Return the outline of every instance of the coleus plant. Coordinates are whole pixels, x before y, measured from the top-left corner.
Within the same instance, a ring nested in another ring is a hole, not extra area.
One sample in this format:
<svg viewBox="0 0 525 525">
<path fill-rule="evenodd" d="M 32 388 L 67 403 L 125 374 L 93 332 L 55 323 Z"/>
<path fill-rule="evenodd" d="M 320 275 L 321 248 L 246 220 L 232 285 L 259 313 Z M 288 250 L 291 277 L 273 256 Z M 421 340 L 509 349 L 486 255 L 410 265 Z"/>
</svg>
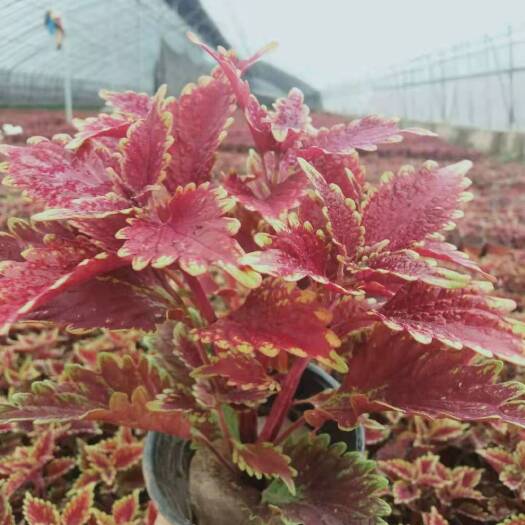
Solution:
<svg viewBox="0 0 525 525">
<path fill-rule="evenodd" d="M 371 463 L 321 432 L 324 424 L 333 419 L 343 431 L 353 429 L 368 413 L 391 411 L 433 418 L 447 417 L 465 421 L 498 419 L 525 425 L 525 390 L 519 382 L 498 382 L 501 360 L 524 364 L 523 326 L 508 317 L 515 304 L 491 295 L 491 277 L 444 238 L 461 214 L 460 205 L 469 200 L 468 160 L 442 168 L 433 162 L 384 174 L 378 187 L 367 184 L 357 150 L 372 151 L 380 144 L 399 142 L 404 133 L 424 134 L 423 129 L 400 129 L 395 120 L 372 116 L 326 128 L 315 129 L 300 90 L 293 89 L 269 109 L 259 103 L 241 76 L 263 53 L 244 61 L 224 49 L 214 50 L 190 37 L 219 63 L 212 73 L 185 87 L 178 99 L 167 97 L 163 87 L 152 97 L 145 94 L 102 92 L 113 112 L 77 122 L 77 134 L 31 139 L 26 147 L 1 146 L 7 161 L 5 183 L 25 192 L 41 210 L 28 222 L 12 219 L 1 237 L 0 323 L 5 334 L 15 323 L 50 322 L 79 331 L 99 328 L 144 330 L 143 353 L 132 346 L 66 365 L 58 381 L 34 382 L 30 391 L 17 393 L 1 406 L 1 421 L 93 420 L 151 431 L 167 432 L 211 450 L 226 469 L 255 478 L 262 497 L 251 513 L 259 523 L 316 524 L 382 523 L 389 507 L 380 498 L 386 483 Z M 246 121 L 255 147 L 246 155 L 246 172 L 215 173 L 213 161 L 235 113 Z M 304 372 L 313 361 L 338 376 L 342 386 L 300 400 L 295 395 Z"/>
</svg>

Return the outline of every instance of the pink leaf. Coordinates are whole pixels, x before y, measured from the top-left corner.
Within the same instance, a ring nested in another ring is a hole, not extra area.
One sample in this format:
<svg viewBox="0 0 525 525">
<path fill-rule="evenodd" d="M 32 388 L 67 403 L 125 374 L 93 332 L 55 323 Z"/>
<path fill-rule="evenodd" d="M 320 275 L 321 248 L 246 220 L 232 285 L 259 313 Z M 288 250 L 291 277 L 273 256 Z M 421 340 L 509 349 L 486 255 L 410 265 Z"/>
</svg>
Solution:
<svg viewBox="0 0 525 525">
<path fill-rule="evenodd" d="M 322 175 L 310 164 L 303 159 L 299 158 L 298 161 L 325 207 L 324 213 L 328 222 L 327 227 L 335 243 L 340 246 L 344 254 L 350 258 L 354 256 L 358 248 L 362 244 L 363 234 L 361 223 L 361 216 L 356 210 L 356 205 L 353 200 L 344 196 L 341 189 L 337 185 L 333 184 L 329 185 Z"/>
<path fill-rule="evenodd" d="M 314 232 L 310 223 L 299 224 L 296 215 L 290 215 L 288 219 L 290 227 L 279 231 L 274 235 L 261 233 L 256 236 L 257 242 L 266 250 L 249 253 L 242 258 L 241 262 L 250 266 L 259 272 L 265 273 L 291 281 L 297 281 L 307 276 L 320 283 L 327 285 L 336 291 L 345 292 L 345 290 L 329 280 L 326 274 L 328 262 L 328 249 L 326 239 L 323 232 Z"/>
<path fill-rule="evenodd" d="M 226 129 L 232 123 L 231 115 L 234 109 L 232 92 L 228 84 L 222 79 L 207 76 L 200 78 L 198 85 L 190 84 L 185 87 L 179 99 L 171 103 L 168 108 L 173 118 L 173 144 L 169 150 L 171 161 L 167 170 L 167 177 L 165 183 L 170 192 L 174 192 L 178 186 L 183 186 L 191 182 L 198 184 L 204 183 L 210 179 L 210 174 L 215 158 L 215 153 L 226 134 Z"/>
<path fill-rule="evenodd" d="M 310 126 L 311 120 L 309 114 L 310 110 L 304 103 L 304 97 L 302 92 L 296 88 L 292 88 L 286 97 L 280 98 L 273 104 L 275 110 L 268 112 L 268 119 L 270 123 L 273 136 L 279 142 L 283 142 L 288 138 L 297 136 L 304 131 Z"/>
<path fill-rule="evenodd" d="M 107 90 L 101 90 L 99 94 L 102 99 L 117 112 L 136 118 L 145 118 L 148 114 L 152 106 L 152 99 L 147 93 L 138 93 L 131 91 L 119 92 L 115 92 Z"/>
<path fill-rule="evenodd" d="M 170 157 L 168 151 L 174 139 L 170 134 L 172 122 L 171 113 L 163 111 L 160 100 L 156 100 L 145 119 L 135 121 L 129 129 L 126 138 L 121 146 L 122 150 L 122 157 L 118 176 L 128 197 L 137 199 L 139 203 L 143 204 L 145 194 L 151 186 L 163 180 Z"/>
<path fill-rule="evenodd" d="M 506 320 L 501 310 L 513 306 L 513 302 L 481 295 L 471 290 L 454 290 L 432 287 L 420 282 L 413 282 L 402 287 L 375 315 L 393 330 L 406 330 L 417 340 L 425 344 L 436 339 L 447 345 L 458 349 L 464 346 L 489 357 L 493 355 L 517 364 L 525 364 L 525 352 L 523 339 L 516 330 L 511 321 Z"/>
<path fill-rule="evenodd" d="M 228 316 L 220 319 L 208 327 L 196 331 L 203 342 L 215 342 L 221 348 L 230 348 L 245 352 L 259 351 L 271 357 L 276 356 L 281 350 L 303 357 L 315 358 L 327 365 L 340 370 L 345 370 L 346 366 L 341 357 L 334 350 L 340 343 L 334 333 L 326 328 L 331 314 L 317 302 L 316 294 L 309 290 L 301 290 L 291 283 L 285 283 L 278 280 L 266 279 L 262 286 L 251 292 L 243 306 Z"/>
<path fill-rule="evenodd" d="M 25 191 L 30 196 L 35 199 L 40 199 L 49 206 L 56 207 L 67 207 L 72 201 L 80 196 L 97 196 L 104 195 L 112 190 L 112 184 L 107 174 L 102 157 L 95 151 L 90 148 L 77 153 L 66 150 L 63 145 L 46 140 L 42 140 L 24 147 L 8 146 L 0 146 L 0 152 L 8 156 L 9 164 L 8 174 L 4 179 L 4 183 Z"/>
<path fill-rule="evenodd" d="M 307 140 L 305 146 L 316 147 L 330 153 L 351 153 L 356 149 L 361 149 L 367 151 L 375 151 L 377 148 L 377 144 L 383 144 L 396 142 L 400 142 L 402 139 L 401 133 L 415 133 L 421 135 L 435 135 L 432 133 L 424 130 L 414 129 L 409 129 L 403 130 L 399 128 L 397 119 L 389 119 L 378 116 L 368 116 L 361 119 L 355 120 L 347 124 L 338 124 L 329 129 L 323 128 Z"/>
<path fill-rule="evenodd" d="M 461 202 L 469 198 L 471 194 L 463 193 L 471 181 L 464 176 L 471 166 L 470 161 L 464 161 L 442 168 L 437 168 L 435 164 L 427 164 L 418 171 L 408 167 L 403 169 L 396 175 L 383 182 L 371 197 L 365 208 L 363 218 L 366 244 L 370 246 L 382 241 L 389 240 L 388 249 L 392 251 L 408 247 L 414 242 L 421 241 L 429 235 L 454 226 L 452 220 L 462 215 L 457 210 Z"/>
<path fill-rule="evenodd" d="M 242 250 L 233 237 L 239 226 L 239 222 L 235 219 L 224 217 L 225 212 L 231 208 L 232 202 L 225 198 L 224 192 L 219 189 L 211 190 L 207 183 L 196 188 L 192 183 L 184 188 L 179 187 L 173 196 L 163 203 L 158 203 L 156 208 L 147 215 L 134 219 L 130 219 L 130 225 L 118 232 L 117 237 L 126 241 L 118 253 L 122 257 L 131 258 L 134 270 L 141 270 L 149 265 L 155 268 L 163 268 L 178 262 L 183 269 L 192 275 L 199 275 L 205 272 L 211 264 L 219 265 L 245 285 L 253 287 L 259 283 L 258 276 L 252 270 L 239 268 L 238 260 L 242 254 Z"/>
<path fill-rule="evenodd" d="M 316 427 L 328 419 L 335 419 L 341 428 L 352 428 L 361 413 L 390 410 L 394 409 L 410 414 L 418 414 L 430 417 L 447 417 L 463 420 L 486 420 L 499 419 L 525 426 L 523 387 L 515 382 L 498 383 L 497 379 L 502 366 L 501 362 L 478 359 L 474 359 L 475 354 L 466 350 L 460 352 L 452 350 L 435 343 L 429 346 L 420 345 L 403 334 L 393 334 L 381 329 L 376 329 L 367 342 L 355 349 L 348 363 L 349 371 L 345 378 L 342 390 L 322 393 L 313 399 L 314 409 L 305 413 L 307 420 Z"/>
<path fill-rule="evenodd" d="M 266 194 L 258 191 L 254 183 L 249 180 L 245 181 L 234 175 L 228 177 L 224 180 L 223 184 L 228 193 L 237 199 L 246 209 L 260 213 L 262 217 L 268 220 L 280 219 L 281 215 L 299 204 L 300 199 L 305 192 L 307 185 L 307 181 L 302 173 L 292 174 L 283 181 L 275 184 L 268 187 Z"/>
</svg>

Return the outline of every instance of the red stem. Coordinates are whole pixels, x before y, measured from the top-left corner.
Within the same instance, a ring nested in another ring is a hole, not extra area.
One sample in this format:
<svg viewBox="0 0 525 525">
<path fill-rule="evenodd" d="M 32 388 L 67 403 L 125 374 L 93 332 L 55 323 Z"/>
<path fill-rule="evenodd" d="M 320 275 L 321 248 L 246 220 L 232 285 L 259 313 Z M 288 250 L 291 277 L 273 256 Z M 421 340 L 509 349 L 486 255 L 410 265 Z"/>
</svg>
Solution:
<svg viewBox="0 0 525 525">
<path fill-rule="evenodd" d="M 303 415 L 295 421 L 286 428 L 276 439 L 274 443 L 276 445 L 278 445 L 285 441 L 293 432 L 305 425 L 305 420 Z"/>
<path fill-rule="evenodd" d="M 242 443 L 254 443 L 257 439 L 257 421 L 258 423 L 257 411 L 253 409 L 247 409 L 242 411 L 238 412 L 239 417 L 240 437 Z"/>
<path fill-rule="evenodd" d="M 197 278 L 185 272 L 183 272 L 186 281 L 192 292 L 195 305 L 197 306 L 204 317 L 209 324 L 211 324 L 217 320 L 216 316 L 212 306 L 207 297 L 203 289 L 201 284 Z"/>
<path fill-rule="evenodd" d="M 259 437 L 258 442 L 269 442 L 275 439 L 290 408 L 296 391 L 303 373 L 309 362 L 309 358 L 298 358 L 293 364 L 286 377 L 281 390 L 276 399 L 266 420 L 263 428 Z"/>
</svg>

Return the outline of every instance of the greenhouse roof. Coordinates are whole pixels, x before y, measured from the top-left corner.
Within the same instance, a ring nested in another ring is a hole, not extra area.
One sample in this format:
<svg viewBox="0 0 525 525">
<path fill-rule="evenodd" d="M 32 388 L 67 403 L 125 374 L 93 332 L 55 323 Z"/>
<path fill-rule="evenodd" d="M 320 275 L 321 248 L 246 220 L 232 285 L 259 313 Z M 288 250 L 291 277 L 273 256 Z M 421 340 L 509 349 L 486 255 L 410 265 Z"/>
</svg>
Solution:
<svg viewBox="0 0 525 525">
<path fill-rule="evenodd" d="M 62 0 L 5 0 L 0 7 L 1 17 L 0 38 L 1 46 L 6 52 L 0 52 L 0 70 L 9 74 L 26 73 L 49 76 L 63 76 L 68 59 L 73 79 L 117 89 L 123 88 L 152 91 L 153 71 L 162 39 L 169 44 L 194 56 L 195 61 L 204 61 L 203 53 L 188 42 L 185 33 L 190 29 L 187 23 L 162 0 L 86 0 L 80 1 Z M 61 50 L 56 49 L 55 40 L 44 25 L 45 12 L 50 8 L 61 17 L 66 35 L 65 43 Z"/>
</svg>

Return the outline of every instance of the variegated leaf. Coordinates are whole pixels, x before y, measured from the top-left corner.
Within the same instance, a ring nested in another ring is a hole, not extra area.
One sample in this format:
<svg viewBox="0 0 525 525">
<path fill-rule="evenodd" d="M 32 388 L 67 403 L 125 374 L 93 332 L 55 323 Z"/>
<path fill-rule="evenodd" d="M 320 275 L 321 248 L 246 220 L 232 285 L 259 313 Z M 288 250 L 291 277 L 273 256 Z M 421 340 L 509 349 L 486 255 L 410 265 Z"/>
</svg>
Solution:
<svg viewBox="0 0 525 525">
<path fill-rule="evenodd" d="M 246 286 L 253 287 L 259 284 L 260 278 L 253 270 L 239 267 L 238 260 L 243 252 L 233 237 L 240 227 L 238 220 L 223 216 L 233 204 L 220 189 L 212 189 L 206 183 L 196 188 L 194 184 L 178 188 L 174 195 L 166 201 L 158 203 L 155 208 L 148 213 L 130 220 L 130 225 L 117 233 L 117 237 L 126 241 L 118 253 L 120 257 L 131 259 L 134 270 L 141 270 L 150 265 L 155 268 L 163 268 L 178 262 L 185 271 L 192 275 L 199 275 L 205 273 L 210 265 L 218 265 Z"/>
<path fill-rule="evenodd" d="M 121 153 L 120 168 L 117 173 L 119 181 L 122 186 L 122 190 L 129 199 L 133 199 L 141 205 L 145 204 L 147 197 L 147 193 L 150 187 L 161 182 L 165 176 L 165 171 L 170 159 L 168 151 L 173 142 L 173 138 L 170 133 L 172 124 L 172 118 L 170 113 L 162 109 L 160 100 L 156 100 L 145 119 L 135 121 L 130 127 L 127 133 L 127 137 L 120 144 Z"/>
<path fill-rule="evenodd" d="M 470 180 L 464 176 L 472 166 L 471 162 L 463 161 L 440 169 L 436 163 L 427 163 L 417 171 L 409 166 L 402 168 L 397 175 L 390 174 L 368 200 L 363 215 L 363 225 L 365 229 L 365 242 L 369 246 L 388 240 L 388 249 L 392 251 L 410 247 L 412 243 L 421 241 L 431 234 L 454 227 L 453 220 L 463 215 L 458 209 L 461 203 L 471 198 L 471 194 L 463 192 L 470 184 Z"/>
<path fill-rule="evenodd" d="M 182 92 L 180 98 L 170 103 L 168 108 L 173 118 L 173 144 L 169 150 L 171 160 L 167 170 L 167 177 L 165 183 L 169 191 L 173 193 L 178 186 L 184 186 L 190 183 L 200 184 L 209 181 L 216 151 L 226 135 L 226 130 L 232 122 L 231 116 L 235 107 L 232 92 L 227 82 L 223 79 L 206 76 L 200 78 L 198 84 L 188 84 Z"/>
<path fill-rule="evenodd" d="M 449 417 L 462 420 L 487 420 L 498 419 L 525 426 L 525 398 L 523 386 L 516 382 L 497 383 L 502 362 L 475 358 L 476 354 L 467 350 L 460 352 L 442 346 L 436 343 L 428 346 L 421 345 L 404 334 L 392 333 L 380 328 L 375 330 L 367 341 L 354 350 L 348 363 L 349 371 L 340 390 L 318 394 L 311 400 L 316 408 L 305 412 L 306 419 L 315 427 L 319 427 L 327 420 L 334 419 L 342 429 L 352 428 L 361 413 L 395 410 L 410 414 L 418 414 L 430 417 Z"/>
<path fill-rule="evenodd" d="M 363 240 L 363 230 L 361 226 L 361 216 L 356 208 L 356 204 L 352 199 L 345 197 L 340 188 L 334 184 L 329 185 L 323 176 L 313 166 L 303 159 L 299 158 L 298 162 L 306 174 L 314 190 L 324 204 L 323 211 L 327 220 L 327 228 L 332 237 L 333 241 L 342 249 L 344 255 L 350 258 L 354 257 Z"/>
<path fill-rule="evenodd" d="M 323 127 L 305 141 L 306 146 L 319 148 L 327 152 L 340 154 L 351 153 L 356 149 L 368 151 L 375 151 L 378 144 L 384 144 L 402 141 L 402 133 L 414 133 L 420 135 L 435 135 L 431 132 L 417 128 L 399 129 L 397 119 L 372 115 L 344 124 L 339 124 L 328 129 Z"/>
<path fill-rule="evenodd" d="M 290 458 L 282 452 L 281 447 L 276 447 L 271 443 L 241 443 L 235 440 L 233 448 L 233 461 L 241 471 L 245 472 L 249 475 L 258 479 L 267 478 L 267 479 L 276 478 L 282 480 L 291 493 L 295 495 L 295 488 L 293 478 L 297 475 L 297 471 L 290 465 Z"/>
<path fill-rule="evenodd" d="M 495 356 L 517 364 L 525 364 L 525 344 L 516 324 L 506 318 L 504 314 L 515 307 L 512 301 L 484 296 L 472 290 L 451 290 L 429 286 L 421 282 L 414 282 L 404 286 L 382 307 L 374 315 L 392 330 L 406 331 L 420 343 L 427 344 L 435 339 L 453 348 L 459 349 L 466 347 L 488 357 Z"/>
<path fill-rule="evenodd" d="M 39 199 L 51 207 L 67 207 L 71 201 L 80 197 L 107 195 L 112 189 L 112 184 L 106 170 L 104 159 L 94 149 L 90 148 L 77 153 L 66 150 L 64 145 L 44 139 L 24 147 L 1 145 L 0 153 L 5 154 L 9 162 L 9 170 L 7 175 L 4 179 L 4 183 L 24 191 L 33 199 Z"/>
<path fill-rule="evenodd" d="M 259 351 L 266 355 L 273 357 L 284 351 L 303 357 L 309 357 L 341 371 L 347 370 L 345 362 L 335 351 L 340 343 L 336 335 L 326 327 L 331 318 L 330 312 L 319 304 L 315 293 L 309 290 L 301 290 L 292 283 L 285 283 L 278 280 L 266 279 L 262 286 L 251 292 L 243 306 L 226 317 L 220 319 L 208 327 L 196 331 L 202 342 L 213 342 L 220 348 L 231 348 L 243 352 Z"/>
<path fill-rule="evenodd" d="M 291 462 L 298 473 L 295 479 L 296 491 L 295 495 L 290 492 L 281 480 L 274 480 L 263 493 L 262 502 L 272 506 L 275 514 L 281 518 L 284 523 L 299 523 L 306 525 L 350 524 L 364 521 L 373 525 L 385 524 L 382 517 L 389 514 L 390 510 L 388 505 L 380 499 L 380 495 L 387 486 L 386 479 L 376 473 L 373 461 L 365 460 L 359 452 L 346 452 L 346 446 L 342 443 L 331 444 L 327 434 L 317 435 L 307 434 L 297 440 L 290 440 L 284 445 L 283 452 L 291 458 Z M 261 509 L 258 513 L 264 519 L 270 512 Z"/>
<path fill-rule="evenodd" d="M 37 420 L 48 421 L 81 419 L 106 422 L 114 424 L 174 434 L 187 439 L 189 435 L 189 424 L 183 411 L 155 412 L 148 408 L 148 403 L 163 391 L 171 386 L 170 378 L 151 359 L 138 353 L 131 353 L 120 357 L 114 354 L 102 353 L 98 357 L 96 370 L 91 370 L 78 365 L 68 365 L 59 385 L 48 381 L 33 383 L 31 393 L 16 394 L 9 404 L 4 404 L 0 410 L 0 419 L 12 421 Z"/>
</svg>

